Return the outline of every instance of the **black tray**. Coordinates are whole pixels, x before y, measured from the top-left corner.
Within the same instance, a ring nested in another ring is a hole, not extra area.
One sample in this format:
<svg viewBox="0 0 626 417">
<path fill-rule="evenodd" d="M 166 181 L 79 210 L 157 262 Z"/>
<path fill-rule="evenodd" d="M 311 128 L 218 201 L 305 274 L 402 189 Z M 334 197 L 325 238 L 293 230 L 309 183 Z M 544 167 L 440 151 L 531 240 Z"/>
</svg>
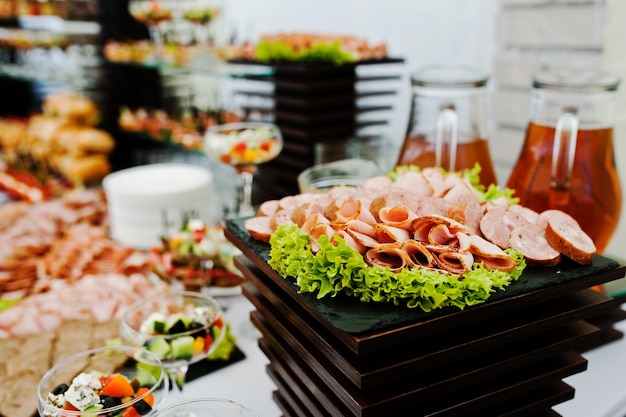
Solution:
<svg viewBox="0 0 626 417">
<path fill-rule="evenodd" d="M 533 304 L 555 298 L 565 293 L 584 289 L 623 277 L 626 267 L 613 260 L 599 255 L 595 256 L 591 264 L 583 266 L 572 263 L 564 263 L 556 267 L 540 268 L 528 267 L 518 281 L 514 282 L 502 291 L 496 291 L 485 303 L 460 310 L 450 307 L 426 313 L 418 309 L 410 309 L 382 303 L 364 303 L 355 298 L 345 296 L 317 299 L 315 294 L 308 293 L 300 294 L 292 279 L 282 279 L 267 263 L 270 248 L 268 244 L 253 239 L 244 226 L 244 218 L 227 220 L 225 227 L 226 235 L 243 253 L 248 259 L 285 291 L 293 300 L 297 301 L 346 344 L 356 352 L 375 348 L 381 342 L 386 345 L 385 339 L 392 338 L 397 342 L 414 338 L 416 330 L 423 336 L 439 330 L 443 326 L 448 327 L 452 321 L 458 326 L 480 319 L 516 309 L 521 305 Z"/>
</svg>

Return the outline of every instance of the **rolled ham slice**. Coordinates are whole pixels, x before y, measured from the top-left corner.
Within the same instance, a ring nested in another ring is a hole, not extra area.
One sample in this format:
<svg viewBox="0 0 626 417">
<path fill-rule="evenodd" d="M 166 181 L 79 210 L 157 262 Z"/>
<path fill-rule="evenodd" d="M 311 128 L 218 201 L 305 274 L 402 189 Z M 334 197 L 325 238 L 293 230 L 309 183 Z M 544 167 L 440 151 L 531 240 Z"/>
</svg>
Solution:
<svg viewBox="0 0 626 417">
<path fill-rule="evenodd" d="M 411 236 L 408 230 L 404 229 L 405 228 L 396 227 L 380 223 L 378 223 L 373 226 L 376 232 L 376 236 L 377 240 L 384 243 L 401 242 L 408 240 Z"/>
<path fill-rule="evenodd" d="M 468 252 L 463 253 L 450 250 L 446 250 L 439 253 L 435 258 L 437 266 L 442 269 L 453 274 L 462 275 L 467 272 L 470 271 L 474 261 L 474 256 Z"/>
<path fill-rule="evenodd" d="M 379 247 L 382 243 L 377 240 L 377 239 L 373 237 L 355 230 L 349 229 L 345 229 L 357 242 L 366 247 L 370 248 Z"/>
<path fill-rule="evenodd" d="M 379 210 L 379 218 L 382 223 L 392 226 L 403 228 L 407 230 L 411 230 L 413 220 L 418 217 L 414 212 L 412 212 L 408 206 L 404 205 L 398 205 L 400 206 L 388 207 L 384 207 Z"/>
<path fill-rule="evenodd" d="M 468 252 L 472 253 L 478 262 L 482 262 L 485 268 L 492 270 L 496 269 L 508 272 L 512 271 L 517 266 L 517 261 L 513 258 L 504 252 L 501 248 L 478 235 L 469 235 L 462 233 L 458 233 L 457 236 L 459 240 L 459 252 Z"/>
<path fill-rule="evenodd" d="M 375 248 L 372 248 L 366 251 L 364 258 L 367 264 L 371 266 L 388 267 L 393 272 L 398 272 L 409 266 L 410 261 L 407 254 L 398 243 L 391 243 L 389 244 L 383 244 Z"/>
<path fill-rule="evenodd" d="M 435 266 L 435 256 L 421 243 L 412 239 L 410 239 L 402 243 L 402 248 L 407 254 L 409 259 L 409 263 L 411 267 L 426 267 L 431 268 Z"/>
<path fill-rule="evenodd" d="M 452 219 L 442 216 L 433 215 L 429 216 L 424 216 L 416 218 L 413 222 L 413 239 L 434 244 L 441 244 L 442 236 L 454 235 L 459 232 L 469 234 L 473 233 L 466 226 Z M 434 232 L 431 233 L 432 229 L 437 227 Z M 441 227 L 442 224 L 445 228 Z"/>
<path fill-rule="evenodd" d="M 377 222 L 373 215 L 364 207 L 365 205 L 363 202 L 357 199 L 351 199 L 344 202 L 335 213 L 337 221 L 344 222 L 357 219 L 369 224 L 374 224 Z"/>
<path fill-rule="evenodd" d="M 334 233 L 331 242 L 335 244 L 337 243 L 336 239 L 339 237 L 343 239 L 346 244 L 350 247 L 358 251 L 362 256 L 368 248 L 361 244 L 355 239 L 345 230 L 339 230 Z"/>
<path fill-rule="evenodd" d="M 419 198 L 425 197 L 433 195 L 433 188 L 421 172 L 415 171 L 406 171 L 397 177 L 396 181 L 391 185 L 396 189 L 406 189 Z"/>
</svg>

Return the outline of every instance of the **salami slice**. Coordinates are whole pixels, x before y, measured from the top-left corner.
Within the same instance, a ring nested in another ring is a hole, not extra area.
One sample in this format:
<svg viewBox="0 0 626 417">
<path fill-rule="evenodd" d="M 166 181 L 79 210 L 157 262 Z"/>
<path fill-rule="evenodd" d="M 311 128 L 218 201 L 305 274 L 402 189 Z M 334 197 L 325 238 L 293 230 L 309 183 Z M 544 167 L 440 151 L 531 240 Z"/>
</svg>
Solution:
<svg viewBox="0 0 626 417">
<path fill-rule="evenodd" d="M 509 241 L 511 247 L 524 255 L 530 265 L 550 266 L 557 265 L 561 259 L 561 253 L 552 246 L 546 238 L 545 229 L 539 225 L 535 224 L 528 224 L 514 229 L 511 233 Z"/>
<path fill-rule="evenodd" d="M 590 264 L 597 249 L 593 241 L 582 229 L 576 220 L 572 217 L 564 212 L 558 211 L 554 211 L 550 215 L 547 221 L 546 230 L 546 238 L 551 245 L 567 257 L 580 264 Z"/>
</svg>

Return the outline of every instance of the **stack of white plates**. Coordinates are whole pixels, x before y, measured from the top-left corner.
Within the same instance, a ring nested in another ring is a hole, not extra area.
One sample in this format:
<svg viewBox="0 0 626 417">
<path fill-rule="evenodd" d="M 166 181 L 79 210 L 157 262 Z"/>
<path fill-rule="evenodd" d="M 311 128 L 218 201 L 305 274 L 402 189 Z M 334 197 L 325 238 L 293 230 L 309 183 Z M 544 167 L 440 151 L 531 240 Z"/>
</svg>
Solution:
<svg viewBox="0 0 626 417">
<path fill-rule="evenodd" d="M 102 183 L 106 194 L 110 221 L 110 234 L 113 239 L 124 245 L 144 249 L 160 244 L 160 237 L 180 229 L 185 218 L 192 217 L 199 218 L 210 224 L 213 219 L 211 196 L 213 177 L 209 170 L 199 166 L 171 163 L 139 166 L 115 172 L 106 176 Z"/>
</svg>

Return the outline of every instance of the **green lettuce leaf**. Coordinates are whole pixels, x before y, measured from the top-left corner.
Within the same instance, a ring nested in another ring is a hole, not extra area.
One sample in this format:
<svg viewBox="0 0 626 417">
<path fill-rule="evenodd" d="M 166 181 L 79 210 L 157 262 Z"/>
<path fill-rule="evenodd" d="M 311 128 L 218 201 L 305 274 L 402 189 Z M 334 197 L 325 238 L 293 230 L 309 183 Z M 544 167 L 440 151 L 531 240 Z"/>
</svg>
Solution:
<svg viewBox="0 0 626 417">
<path fill-rule="evenodd" d="M 480 263 L 476 263 L 471 270 L 463 276 L 453 275 L 423 268 L 405 269 L 397 273 L 391 272 L 389 268 L 368 266 L 361 255 L 339 238 L 336 246 L 331 243 L 326 235 L 319 238 L 320 248 L 315 254 L 311 252 L 307 234 L 303 232 L 294 224 L 279 226 L 270 239 L 270 256 L 268 260 L 269 265 L 285 279 L 294 279 L 301 293 L 314 293 L 318 298 L 338 296 L 341 292 L 365 302 L 381 302 L 421 309 L 427 312 L 444 307 L 453 306 L 460 309 L 486 301 L 491 294 L 497 290 L 502 290 L 521 275 L 526 265 L 524 258 L 520 253 L 510 249 L 506 251 L 518 261 L 517 267 L 510 273 L 488 270 Z"/>
<path fill-rule="evenodd" d="M 281 41 L 275 40 L 269 41 L 265 40 L 259 42 L 256 47 L 256 59 L 261 62 L 306 62 L 311 63 L 315 62 L 322 63 L 330 63 L 335 65 L 339 65 L 354 62 L 355 58 L 350 54 L 343 50 L 339 42 L 319 43 L 301 51 L 297 51 L 291 46 Z"/>
</svg>

